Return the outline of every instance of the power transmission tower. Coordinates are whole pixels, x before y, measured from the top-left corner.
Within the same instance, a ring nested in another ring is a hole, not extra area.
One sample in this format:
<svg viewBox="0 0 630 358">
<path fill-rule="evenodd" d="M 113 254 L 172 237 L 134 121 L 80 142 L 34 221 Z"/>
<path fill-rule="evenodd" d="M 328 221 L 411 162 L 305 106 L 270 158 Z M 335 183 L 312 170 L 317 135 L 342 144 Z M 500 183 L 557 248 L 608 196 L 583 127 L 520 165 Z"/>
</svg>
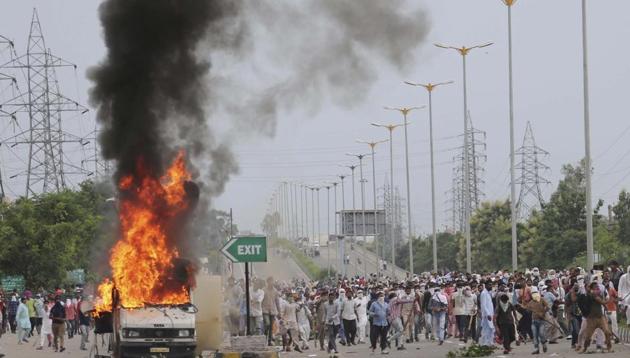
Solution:
<svg viewBox="0 0 630 358">
<path fill-rule="evenodd" d="M 76 70 L 76 65 L 54 55 L 46 45 L 37 11 L 34 9 L 32 17 L 26 54 L 15 58 L 0 66 L 0 69 L 11 69 L 25 72 L 28 93 L 19 96 L 7 104 L 18 108 L 17 112 L 26 112 L 28 117 L 28 129 L 4 141 L 12 146 L 24 144 L 28 145 L 27 166 L 25 170 L 11 177 L 26 175 L 25 196 L 57 191 L 67 187 L 67 175 L 79 175 L 84 177 L 86 173 L 65 155 L 64 146 L 73 143 L 81 147 L 85 145 L 86 141 L 63 130 L 62 125 L 68 113 L 72 112 L 83 114 L 87 112 L 86 108 L 62 94 L 57 77 L 56 68 L 71 67 Z"/>
<path fill-rule="evenodd" d="M 485 195 L 482 188 L 485 183 L 483 178 L 485 171 L 483 166 L 488 158 L 485 153 L 486 147 L 486 133 L 474 127 L 469 112 L 468 114 L 468 149 L 463 146 L 457 148 L 459 152 L 453 158 L 452 185 L 450 192 L 450 197 L 451 203 L 450 207 L 453 229 L 461 231 L 464 231 L 466 208 L 470 214 L 480 207 L 481 201 Z M 464 150 L 468 150 L 469 169 L 468 178 L 468 182 L 465 183 L 464 166 Z M 467 185 L 470 195 L 470 203 L 465 203 L 464 189 Z"/>
<path fill-rule="evenodd" d="M 516 206 L 519 219 L 526 219 L 534 208 L 542 209 L 544 205 L 544 200 L 541 188 L 541 185 L 549 185 L 551 182 L 542 176 L 541 172 L 549 170 L 549 167 L 542 162 L 540 157 L 548 156 L 550 153 L 536 145 L 536 144 L 531 124 L 528 120 L 522 146 L 514 153 L 521 158 L 516 168 L 520 174 L 516 182 L 520 187 L 520 191 L 518 201 Z"/>
<path fill-rule="evenodd" d="M 111 178 L 112 174 L 112 165 L 111 161 L 106 160 L 100 155 L 98 143 L 98 136 L 100 132 L 95 123 L 94 129 L 84 138 L 85 142 L 86 152 L 85 158 L 81 162 L 81 167 L 88 177 L 93 178 L 98 181 L 101 180 Z"/>
</svg>

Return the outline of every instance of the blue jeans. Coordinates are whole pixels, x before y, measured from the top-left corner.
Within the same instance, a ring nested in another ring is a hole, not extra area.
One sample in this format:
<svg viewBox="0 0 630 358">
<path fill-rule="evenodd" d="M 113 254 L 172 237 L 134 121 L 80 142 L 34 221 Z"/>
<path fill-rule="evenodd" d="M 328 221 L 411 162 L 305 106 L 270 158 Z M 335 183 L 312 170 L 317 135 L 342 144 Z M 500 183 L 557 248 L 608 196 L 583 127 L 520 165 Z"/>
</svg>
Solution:
<svg viewBox="0 0 630 358">
<path fill-rule="evenodd" d="M 572 339 L 571 338 L 572 345 L 577 345 L 578 341 L 579 332 L 581 327 L 582 321 L 582 317 L 573 317 L 570 322 L 571 335 Z"/>
<path fill-rule="evenodd" d="M 541 342 L 544 346 L 546 343 L 546 341 L 544 333 L 544 321 L 532 319 L 532 328 L 534 345 L 535 349 L 539 349 L 539 345 Z"/>
<path fill-rule="evenodd" d="M 444 341 L 444 339 L 445 329 L 444 329 L 446 317 L 446 312 L 441 311 L 439 312 L 433 312 L 432 317 L 432 326 L 435 327 L 435 335 L 439 342 Z"/>
</svg>

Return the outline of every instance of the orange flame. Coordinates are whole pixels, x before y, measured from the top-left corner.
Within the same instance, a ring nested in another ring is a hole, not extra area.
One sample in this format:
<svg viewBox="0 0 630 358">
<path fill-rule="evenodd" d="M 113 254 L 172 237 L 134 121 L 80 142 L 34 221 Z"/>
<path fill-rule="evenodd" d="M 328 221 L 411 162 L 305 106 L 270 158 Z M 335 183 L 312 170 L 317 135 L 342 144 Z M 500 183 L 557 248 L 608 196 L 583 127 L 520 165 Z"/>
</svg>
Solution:
<svg viewBox="0 0 630 358">
<path fill-rule="evenodd" d="M 98 288 L 101 301 L 96 307 L 96 312 L 111 311 L 113 303 L 112 294 L 115 286 L 121 306 L 129 308 L 141 307 L 147 304 L 179 304 L 189 302 L 189 282 L 177 282 L 173 285 L 174 262 L 181 255 L 168 235 L 173 225 L 173 218 L 184 211 L 188 206 L 185 184 L 191 177 L 186 168 L 184 153 L 181 151 L 166 173 L 159 179 L 148 174 L 142 160 L 138 161 L 135 174 L 121 178 L 118 185 L 121 195 L 119 207 L 119 218 L 122 237 L 111 250 L 110 263 L 113 278 L 104 280 Z"/>
</svg>

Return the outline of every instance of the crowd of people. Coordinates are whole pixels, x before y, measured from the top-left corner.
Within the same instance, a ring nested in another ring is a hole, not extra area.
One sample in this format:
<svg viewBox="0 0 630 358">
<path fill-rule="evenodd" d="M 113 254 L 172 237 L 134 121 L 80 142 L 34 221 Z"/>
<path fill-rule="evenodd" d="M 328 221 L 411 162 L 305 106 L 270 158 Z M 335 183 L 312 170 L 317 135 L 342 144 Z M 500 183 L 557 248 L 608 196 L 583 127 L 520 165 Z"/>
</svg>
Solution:
<svg viewBox="0 0 630 358">
<path fill-rule="evenodd" d="M 442 345 L 447 338 L 458 339 L 465 344 L 471 342 L 480 346 L 501 347 L 506 355 L 511 352 L 514 344 L 534 343 L 532 354 L 546 353 L 553 348 L 549 346 L 566 339 L 577 352 L 586 352 L 593 341 L 598 351 L 613 351 L 613 343 L 619 343 L 619 322 L 630 323 L 630 273 L 624 271 L 616 261 L 610 261 L 605 268 L 602 264 L 587 272 L 579 267 L 568 270 L 541 270 L 537 268 L 515 273 L 501 271 L 482 274 L 469 274 L 456 272 L 413 275 L 401 280 L 385 276 L 339 278 L 335 280 L 306 282 L 302 280 L 287 282 L 276 281 L 271 276 L 266 279 L 253 278 L 250 291 L 250 334 L 264 335 L 269 345 L 281 345 L 284 351 L 302 351 L 318 348 L 332 354 L 338 353 L 338 345 L 369 344 L 372 351 L 380 350 L 385 355 L 392 349 L 405 350 L 407 344 L 424 339 Z M 245 290 L 243 281 L 230 278 L 225 288 L 225 314 L 226 330 L 233 335 L 244 335 L 247 324 Z"/>
<path fill-rule="evenodd" d="M 80 334 L 80 350 L 87 350 L 90 328 L 93 324 L 90 315 L 86 312 L 91 308 L 92 296 L 83 297 L 81 295 L 67 294 L 59 288 L 49 293 L 42 289 L 34 294 L 29 290 L 19 292 L 15 289 L 7 293 L 0 290 L 0 338 L 8 339 L 6 335 L 14 335 L 18 345 L 31 343 L 35 350 L 43 350 L 50 349 L 56 352 L 62 352 L 66 350 L 64 343 L 65 338 L 70 339 Z M 4 356 L 0 349 L 0 358 Z"/>
</svg>

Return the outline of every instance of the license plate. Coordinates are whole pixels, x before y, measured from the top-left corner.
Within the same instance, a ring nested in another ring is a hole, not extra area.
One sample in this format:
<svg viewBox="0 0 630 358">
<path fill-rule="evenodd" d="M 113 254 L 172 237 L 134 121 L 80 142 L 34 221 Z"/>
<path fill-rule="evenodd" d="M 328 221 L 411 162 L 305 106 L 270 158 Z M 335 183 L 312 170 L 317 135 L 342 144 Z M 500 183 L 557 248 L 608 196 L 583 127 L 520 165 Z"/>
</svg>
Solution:
<svg viewBox="0 0 630 358">
<path fill-rule="evenodd" d="M 170 351 L 171 350 L 167 347 L 151 347 L 150 350 L 151 353 L 169 353 Z"/>
</svg>

